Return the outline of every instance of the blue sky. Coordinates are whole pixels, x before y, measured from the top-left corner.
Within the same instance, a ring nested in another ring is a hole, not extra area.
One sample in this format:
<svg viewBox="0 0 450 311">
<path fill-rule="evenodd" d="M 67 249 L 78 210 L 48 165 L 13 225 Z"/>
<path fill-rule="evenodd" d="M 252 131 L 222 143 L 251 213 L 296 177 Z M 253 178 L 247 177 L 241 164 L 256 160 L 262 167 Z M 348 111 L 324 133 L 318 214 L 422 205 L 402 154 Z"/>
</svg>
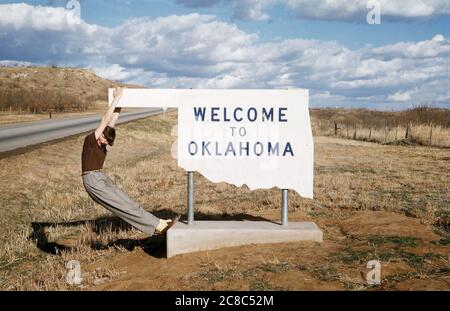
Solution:
<svg viewBox="0 0 450 311">
<path fill-rule="evenodd" d="M 291 10 L 279 4 L 270 8 L 270 20 L 265 21 L 251 20 L 240 20 L 233 17 L 233 13 L 228 5 L 220 5 L 213 7 L 187 7 L 170 0 L 94 0 L 88 1 L 80 1 L 82 18 L 89 23 L 113 27 L 118 25 L 131 18 L 142 17 L 156 18 L 161 16 L 174 15 L 182 15 L 191 13 L 214 14 L 224 21 L 237 24 L 240 28 L 250 32 L 259 34 L 262 41 L 268 41 L 283 38 L 296 38 L 330 40 L 336 40 L 351 48 L 361 47 L 368 44 L 375 46 L 403 41 L 419 41 L 429 39 L 438 33 L 450 38 L 450 16 L 436 16 L 413 20 L 407 20 L 400 22 L 383 22 L 379 25 L 369 25 L 360 21 L 351 22 L 308 20 L 297 18 Z M 30 4 L 60 7 L 64 7 L 68 1 L 63 0 L 25 1 Z M 0 3 L 19 3 L 24 1 L 8 1 L 0 0 Z"/>
<path fill-rule="evenodd" d="M 400 109 L 426 102 L 438 106 L 450 108 L 449 72 L 450 42 L 450 0 L 378 0 L 381 11 L 381 25 L 368 25 L 366 15 L 370 11 L 365 0 L 308 1 L 304 0 L 170 0 L 80 1 L 81 19 L 79 23 L 72 24 L 65 8 L 67 1 L 0 1 L 0 59 L 3 63 L 22 62 L 40 65 L 53 64 L 90 68 L 106 78 L 142 84 L 149 87 L 264 88 L 297 87 L 311 89 L 311 106 L 368 107 L 378 109 Z"/>
</svg>

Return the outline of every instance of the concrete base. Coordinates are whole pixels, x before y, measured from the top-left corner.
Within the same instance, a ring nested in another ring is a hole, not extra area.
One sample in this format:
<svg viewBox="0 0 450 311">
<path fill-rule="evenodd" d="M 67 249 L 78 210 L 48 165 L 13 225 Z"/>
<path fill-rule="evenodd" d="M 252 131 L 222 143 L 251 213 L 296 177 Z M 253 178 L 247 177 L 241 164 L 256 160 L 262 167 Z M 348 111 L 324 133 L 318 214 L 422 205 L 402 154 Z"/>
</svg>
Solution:
<svg viewBox="0 0 450 311">
<path fill-rule="evenodd" d="M 290 242 L 297 241 L 312 241 L 323 242 L 323 233 L 314 222 L 289 222 L 288 226 L 284 226 L 275 223 L 262 221 L 196 221 L 191 225 L 181 222 L 176 223 L 167 233 L 167 256 L 168 258 L 178 254 L 188 253 L 197 251 L 208 250 L 226 247 L 250 244 Z"/>
</svg>

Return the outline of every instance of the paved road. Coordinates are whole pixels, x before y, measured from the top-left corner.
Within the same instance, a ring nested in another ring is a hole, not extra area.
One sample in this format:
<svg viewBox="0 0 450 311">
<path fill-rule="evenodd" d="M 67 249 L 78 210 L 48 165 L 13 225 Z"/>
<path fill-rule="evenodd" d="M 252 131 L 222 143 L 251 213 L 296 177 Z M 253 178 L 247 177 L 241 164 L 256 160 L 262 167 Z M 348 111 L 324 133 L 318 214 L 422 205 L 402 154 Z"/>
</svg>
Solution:
<svg viewBox="0 0 450 311">
<path fill-rule="evenodd" d="M 77 117 L 58 119 L 36 121 L 4 126 L 0 126 L 0 153 L 41 143 L 89 131 L 95 129 L 100 122 L 101 116 L 90 116 L 86 117 Z M 117 123 L 118 124 L 162 113 L 163 110 L 159 108 L 152 108 L 141 111 L 122 113 L 121 114 Z"/>
</svg>

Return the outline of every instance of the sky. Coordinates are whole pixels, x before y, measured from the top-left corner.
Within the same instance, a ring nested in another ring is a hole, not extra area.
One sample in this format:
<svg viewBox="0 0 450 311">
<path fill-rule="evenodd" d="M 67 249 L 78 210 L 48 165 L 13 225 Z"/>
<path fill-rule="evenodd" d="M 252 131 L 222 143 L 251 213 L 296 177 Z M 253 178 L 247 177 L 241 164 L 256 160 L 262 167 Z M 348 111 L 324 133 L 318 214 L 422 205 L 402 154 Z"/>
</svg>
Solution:
<svg viewBox="0 0 450 311">
<path fill-rule="evenodd" d="M 310 90 L 310 107 L 363 107 L 372 109 L 397 110 L 425 104 L 450 109 L 450 0 L 170 0 L 86 0 L 6 1 L 0 0 L 0 66 L 21 65 L 56 65 L 91 69 L 101 76 L 112 80 L 140 84 L 146 87 L 157 88 L 305 88 Z"/>
</svg>

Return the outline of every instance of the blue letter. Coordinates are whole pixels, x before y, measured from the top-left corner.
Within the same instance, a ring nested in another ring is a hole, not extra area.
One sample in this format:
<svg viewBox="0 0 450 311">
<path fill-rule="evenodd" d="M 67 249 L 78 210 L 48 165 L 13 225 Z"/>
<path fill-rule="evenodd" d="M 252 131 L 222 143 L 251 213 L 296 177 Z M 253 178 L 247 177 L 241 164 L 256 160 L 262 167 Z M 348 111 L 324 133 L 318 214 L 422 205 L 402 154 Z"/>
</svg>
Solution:
<svg viewBox="0 0 450 311">
<path fill-rule="evenodd" d="M 286 115 L 285 115 L 285 111 L 287 111 L 287 108 L 279 108 L 279 122 L 287 122 Z M 284 118 L 284 119 L 282 118 L 283 116 Z M 282 112 L 283 110 L 284 112 Z"/>
<path fill-rule="evenodd" d="M 193 141 L 191 141 L 188 146 L 188 150 L 191 156 L 195 155 L 197 153 L 198 149 L 197 144 Z M 191 145 L 193 144 L 195 148 L 195 152 L 191 152 Z"/>
<path fill-rule="evenodd" d="M 274 147 L 272 147 L 272 143 L 270 141 L 268 144 L 268 155 L 272 155 L 271 154 L 273 151 L 274 155 L 278 156 L 279 154 L 279 143 L 276 143 Z"/>
<path fill-rule="evenodd" d="M 194 113 L 195 119 L 197 122 L 200 115 L 201 117 L 201 121 L 204 121 L 205 113 L 206 108 L 204 107 L 200 108 L 194 107 Z"/>
<path fill-rule="evenodd" d="M 215 148 L 216 153 L 215 151 L 216 156 L 220 156 L 222 155 L 219 151 L 219 143 L 217 140 L 215 143 L 216 150 Z"/>
<path fill-rule="evenodd" d="M 260 142 L 256 142 L 254 146 L 254 153 L 258 156 L 260 156 L 263 152 L 263 144 Z M 257 150 L 257 146 L 259 145 L 260 147 L 260 151 L 258 154 Z"/>
<path fill-rule="evenodd" d="M 205 149 L 208 153 L 208 155 L 211 155 L 210 150 L 209 152 L 208 147 L 210 143 L 211 142 L 207 142 L 205 145 L 205 142 L 202 142 L 202 155 L 205 155 Z"/>
<path fill-rule="evenodd" d="M 238 117 L 236 115 L 236 111 L 240 110 L 242 113 L 243 109 L 239 107 L 235 109 L 234 112 L 234 119 L 239 122 L 242 121 L 242 116 L 239 120 Z"/>
<path fill-rule="evenodd" d="M 242 149 L 246 150 L 246 154 L 248 157 L 249 153 L 249 142 L 246 142 L 246 147 L 244 148 L 243 149 L 242 143 L 241 141 L 240 144 L 240 154 L 242 157 L 242 150 L 244 150 Z"/>
<path fill-rule="evenodd" d="M 262 110 L 263 117 L 262 119 L 263 123 L 265 119 L 266 118 L 272 122 L 273 122 L 273 108 L 270 108 L 267 112 L 266 108 L 263 107 Z"/>
<path fill-rule="evenodd" d="M 288 151 L 291 155 L 292 156 L 294 156 L 292 149 L 292 148 L 289 142 L 286 145 L 283 155 L 284 157 Z"/>
<path fill-rule="evenodd" d="M 225 152 L 225 156 L 229 155 L 228 154 L 228 152 L 232 152 L 235 157 L 236 155 L 236 153 L 233 145 L 232 142 L 229 142 L 229 143 Z"/>
<path fill-rule="evenodd" d="M 224 120 L 225 122 L 229 122 L 230 120 L 231 119 L 227 118 L 227 107 L 224 107 L 223 111 L 224 109 Z"/>
<path fill-rule="evenodd" d="M 257 118 L 257 110 L 254 108 L 249 108 L 247 114 L 247 118 L 248 116 L 249 121 L 254 122 Z M 253 120 L 250 116 L 250 112 L 252 111 L 254 112 L 254 116 Z"/>
<path fill-rule="evenodd" d="M 218 117 L 218 113 L 217 111 L 221 108 L 217 107 L 212 107 L 211 110 L 211 121 L 215 122 L 219 122 L 220 121 Z"/>
</svg>

